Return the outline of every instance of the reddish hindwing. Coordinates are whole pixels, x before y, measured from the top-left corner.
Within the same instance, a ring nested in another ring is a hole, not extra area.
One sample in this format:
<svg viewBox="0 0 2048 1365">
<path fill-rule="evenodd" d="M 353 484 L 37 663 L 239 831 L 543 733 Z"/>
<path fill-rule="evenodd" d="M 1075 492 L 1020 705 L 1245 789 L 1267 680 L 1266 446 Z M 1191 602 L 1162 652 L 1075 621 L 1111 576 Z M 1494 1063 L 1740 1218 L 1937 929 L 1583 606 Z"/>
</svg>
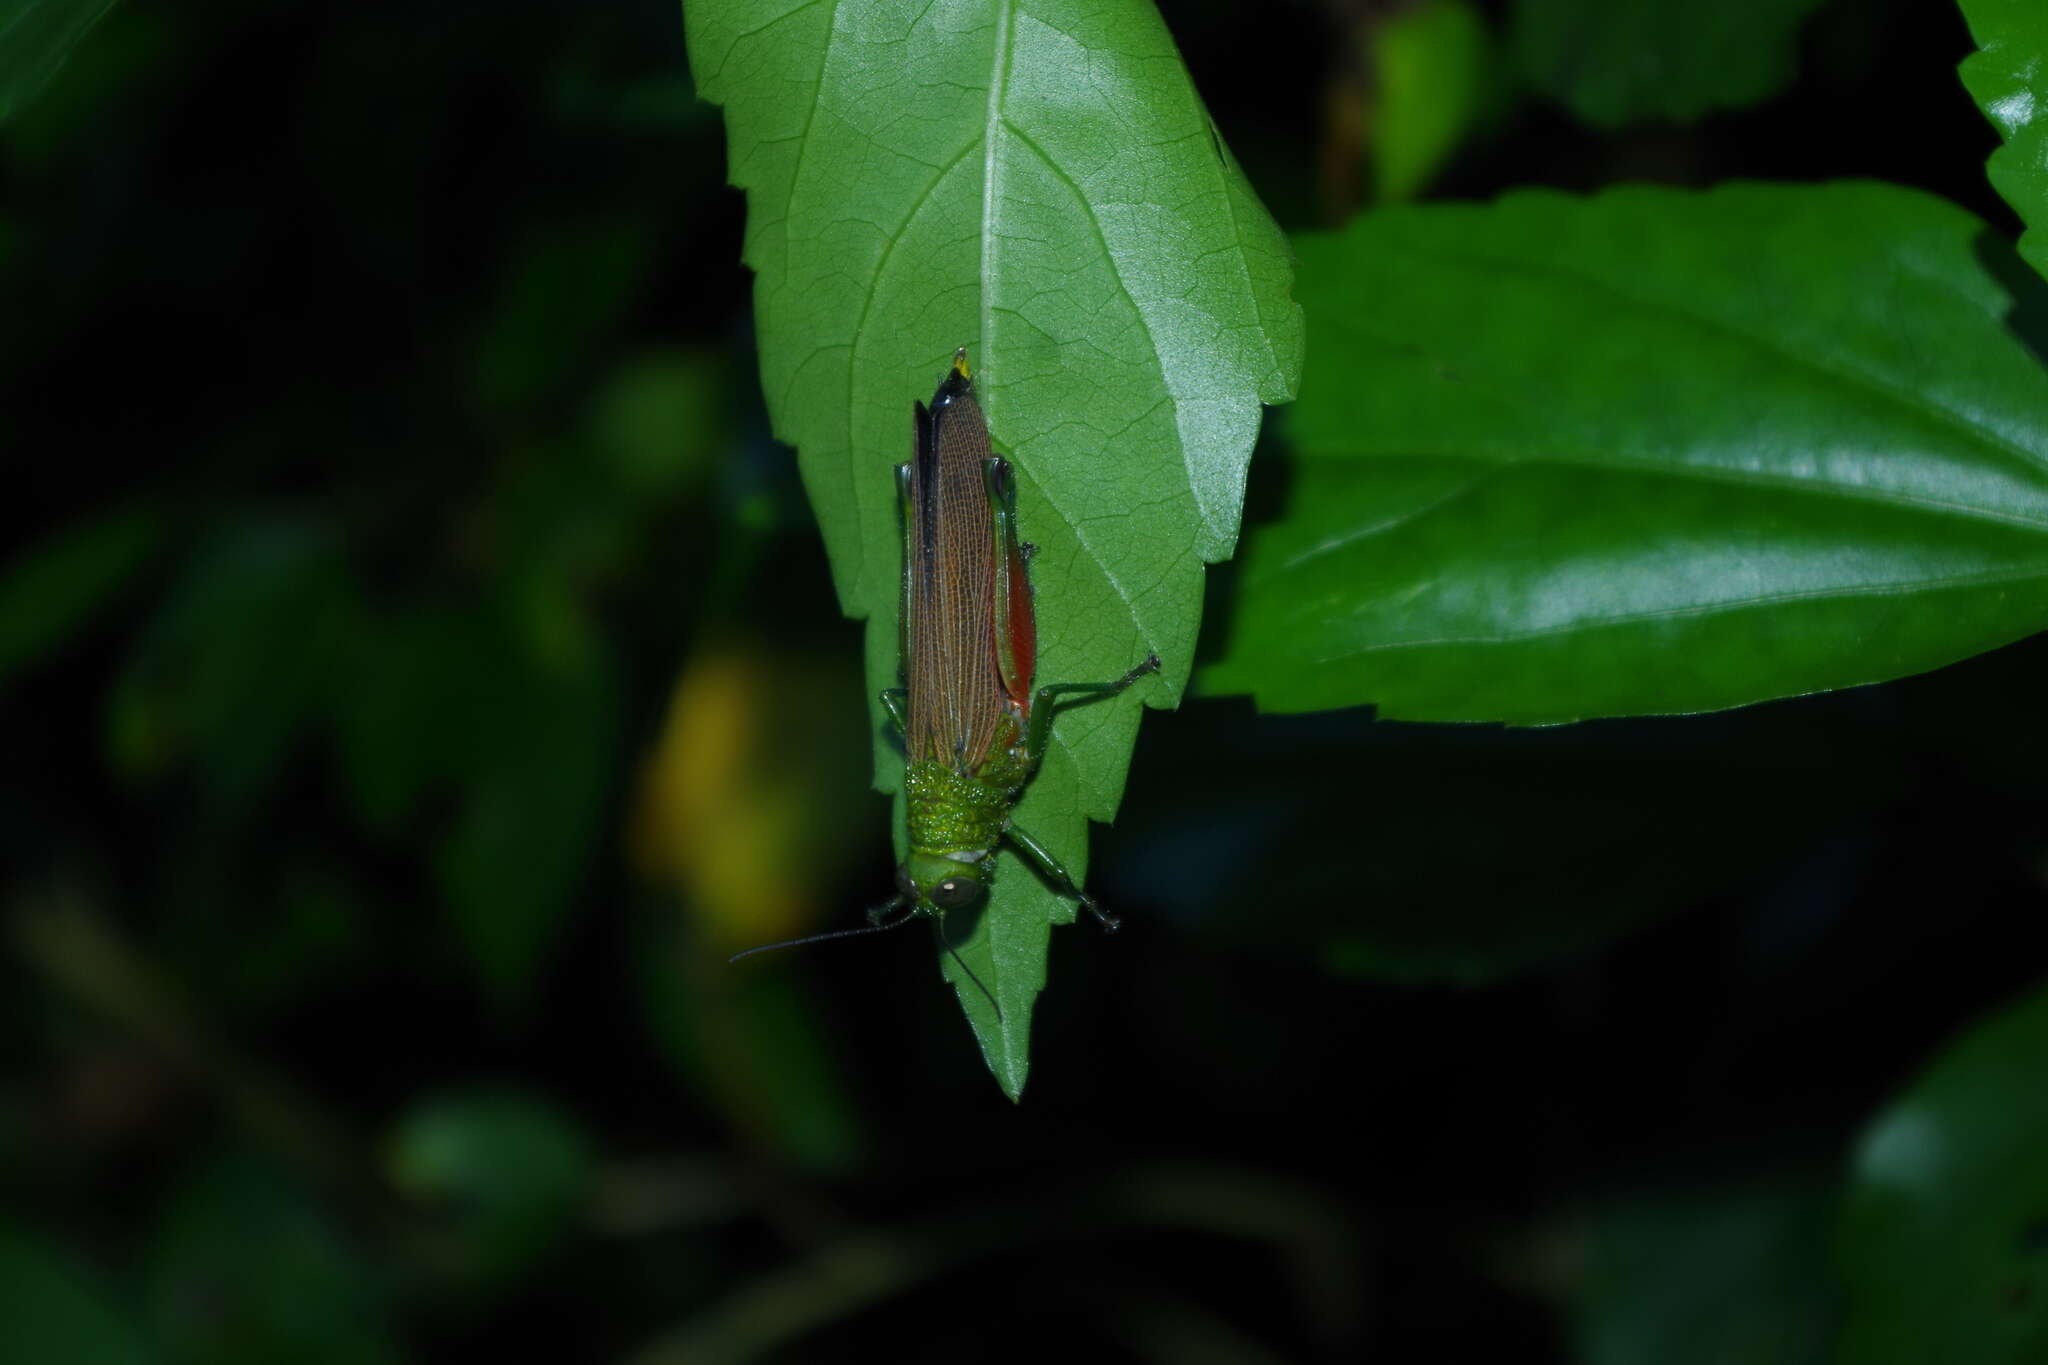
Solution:
<svg viewBox="0 0 2048 1365">
<path fill-rule="evenodd" d="M 1007 623 L 1011 669 L 1007 680 L 1009 699 L 1018 707 L 1021 716 L 1028 719 L 1035 665 L 1036 639 L 1034 603 L 1026 558 L 1016 541 L 1014 529 L 1004 553 L 1010 567 L 1007 577 L 1008 599 Z"/>
<path fill-rule="evenodd" d="M 929 411 L 916 422 L 918 441 L 910 475 L 907 603 L 909 624 L 904 665 L 908 690 L 906 752 L 911 763 L 938 759 L 962 774 L 974 775 L 990 755 L 1008 698 L 999 675 L 994 635 L 996 570 L 995 524 L 983 466 L 992 453 L 985 421 L 965 376 L 954 372 L 941 383 Z"/>
<path fill-rule="evenodd" d="M 997 546 L 993 633 L 997 647 L 997 664 L 1001 682 L 1019 722 L 1028 720 L 1031 684 L 1035 667 L 1035 622 L 1026 555 L 1020 545 L 1016 528 L 1014 472 L 1006 460 L 991 459 L 985 467 Z"/>
</svg>

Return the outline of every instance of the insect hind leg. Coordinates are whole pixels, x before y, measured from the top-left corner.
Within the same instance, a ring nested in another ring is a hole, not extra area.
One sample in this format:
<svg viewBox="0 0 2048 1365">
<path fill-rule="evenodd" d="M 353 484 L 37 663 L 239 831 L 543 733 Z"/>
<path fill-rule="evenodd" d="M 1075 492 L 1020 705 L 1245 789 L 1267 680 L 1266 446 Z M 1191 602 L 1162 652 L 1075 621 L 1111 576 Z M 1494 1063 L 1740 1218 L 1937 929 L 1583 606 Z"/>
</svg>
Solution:
<svg viewBox="0 0 2048 1365">
<path fill-rule="evenodd" d="M 1052 684 L 1039 688 L 1034 697 L 1025 743 L 1027 759 L 1034 766 L 1042 759 L 1050 734 L 1055 712 L 1062 706 L 1082 703 L 1116 695 L 1161 668 L 1156 652 L 1113 682 Z M 1063 703 L 1063 696 L 1072 699 Z"/>
<path fill-rule="evenodd" d="M 1105 932 L 1114 932 L 1121 926 L 1121 919 L 1102 908 L 1098 902 L 1078 886 L 1060 861 L 1043 843 L 1013 824 L 1005 831 L 1005 836 L 1022 856 L 1050 883 L 1055 891 L 1073 899 L 1095 917 Z"/>
</svg>

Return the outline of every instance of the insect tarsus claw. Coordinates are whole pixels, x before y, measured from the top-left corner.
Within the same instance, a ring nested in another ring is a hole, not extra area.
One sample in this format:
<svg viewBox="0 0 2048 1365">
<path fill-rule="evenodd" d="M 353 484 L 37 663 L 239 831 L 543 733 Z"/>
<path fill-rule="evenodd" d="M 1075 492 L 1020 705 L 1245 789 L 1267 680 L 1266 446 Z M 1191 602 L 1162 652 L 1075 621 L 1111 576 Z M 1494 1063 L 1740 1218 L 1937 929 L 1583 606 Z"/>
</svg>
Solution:
<svg viewBox="0 0 2048 1365">
<path fill-rule="evenodd" d="M 1114 933 L 1121 927 L 1121 918 L 1106 911 L 1091 897 L 1084 894 L 1080 898 L 1080 904 L 1090 912 L 1098 921 L 1103 931 L 1107 933 Z"/>
</svg>

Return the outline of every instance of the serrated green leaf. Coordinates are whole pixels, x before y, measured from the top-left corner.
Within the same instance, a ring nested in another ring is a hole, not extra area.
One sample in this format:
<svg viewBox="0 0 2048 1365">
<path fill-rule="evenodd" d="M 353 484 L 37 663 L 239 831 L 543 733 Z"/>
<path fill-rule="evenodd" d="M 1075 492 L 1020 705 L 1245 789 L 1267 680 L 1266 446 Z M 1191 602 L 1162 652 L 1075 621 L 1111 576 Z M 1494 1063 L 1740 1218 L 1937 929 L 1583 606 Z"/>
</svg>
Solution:
<svg viewBox="0 0 2048 1365">
<path fill-rule="evenodd" d="M 1745 106 L 1768 97 L 1789 83 L 1794 75 L 1798 29 L 1820 0 L 1720 0 L 1716 3 L 1665 3 L 1660 0 L 1518 0 L 1510 21 L 1511 41 L 1518 63 L 1533 86 L 1568 106 L 1581 121 L 1607 128 L 1650 119 L 1689 121 L 1715 110 Z"/>
<path fill-rule="evenodd" d="M 2048 7 L 2037 0 L 1959 0 L 1979 51 L 1960 63 L 1960 75 L 1966 88 L 2006 141 L 1988 161 L 1988 178 L 2028 225 L 2019 245 L 2020 253 L 2042 274 L 2048 277 Z"/>
<path fill-rule="evenodd" d="M 750 194 L 746 261 L 754 268 L 763 383 L 777 435 L 796 446 L 846 612 L 866 619 L 870 694 L 896 683 L 899 532 L 891 467 L 907 457 L 912 400 L 928 397 L 954 347 L 968 346 L 995 442 L 1016 460 L 1023 535 L 1035 543 L 1041 682 L 1109 680 L 1156 650 L 1164 678 L 1139 689 L 1146 702 L 1169 703 L 1187 678 L 1201 602 L 1202 565 L 1231 552 L 1260 405 L 1291 396 L 1302 344 L 1286 246 L 1221 143 L 1157 14 L 1146 0 L 954 0 L 858 4 L 694 0 L 684 15 L 698 88 L 726 107 L 732 179 Z M 1042 981 L 1050 927 L 1074 912 L 1020 866 L 1005 866 L 989 910 L 958 948 L 1002 1003 L 1001 1020 L 970 984 L 959 991 L 992 1070 L 1013 1097 L 1025 1082 L 1030 1011 Z M 1017 818 L 1083 875 L 1087 819 L 1110 819 L 1119 798 L 1139 710 L 1128 698 L 1068 714 Z M 896 751 L 878 742 L 878 785 L 900 785 Z"/>
<path fill-rule="evenodd" d="M 1315 360 L 1289 424 L 1300 458 L 1284 515 L 1250 535 L 1228 647 L 1200 681 L 1204 692 L 1252 692 L 1266 710 L 1292 711 L 1375 703 L 1387 717 L 1542 724 L 1599 716 L 1699 711 L 1902 676 L 1974 654 L 2048 625 L 2048 374 L 2004 324 L 2013 302 L 1983 262 L 1999 243 L 1972 215 L 1927 195 L 1868 182 L 1816 186 L 1733 185 L 1706 193 L 1630 188 L 1591 199 L 1527 192 L 1489 205 L 1400 209 L 1368 215 L 1343 234 L 1299 239 Z"/>
<path fill-rule="evenodd" d="M 1839 1257 L 1851 1300 L 1837 1359 L 1843 1365 L 1910 1365 L 1938 1359 L 1949 1365 L 2022 1365 L 2048 1358 L 2048 1085 L 2048 990 L 2039 990 L 1966 1034 L 1869 1127 L 1859 1145 L 1839 1229 Z"/>
</svg>

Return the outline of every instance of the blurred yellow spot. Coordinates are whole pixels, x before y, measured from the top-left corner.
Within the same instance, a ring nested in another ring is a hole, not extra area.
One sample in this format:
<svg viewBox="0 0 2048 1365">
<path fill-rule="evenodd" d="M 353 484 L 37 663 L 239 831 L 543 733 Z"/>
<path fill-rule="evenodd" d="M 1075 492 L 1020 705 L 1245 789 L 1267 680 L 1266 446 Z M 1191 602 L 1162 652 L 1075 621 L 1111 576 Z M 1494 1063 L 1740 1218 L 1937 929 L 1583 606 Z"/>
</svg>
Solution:
<svg viewBox="0 0 2048 1365">
<path fill-rule="evenodd" d="M 687 666 L 672 695 L 662 733 L 647 763 L 629 836 L 629 856 L 640 876 L 679 892 L 715 943 L 741 947 L 800 934 L 817 918 L 818 868 L 810 849 L 814 809 L 825 796 L 786 749 L 805 728 L 802 716 L 777 714 L 778 704 L 787 708 L 787 661 L 778 661 L 756 646 L 727 644 L 701 650 Z"/>
</svg>

